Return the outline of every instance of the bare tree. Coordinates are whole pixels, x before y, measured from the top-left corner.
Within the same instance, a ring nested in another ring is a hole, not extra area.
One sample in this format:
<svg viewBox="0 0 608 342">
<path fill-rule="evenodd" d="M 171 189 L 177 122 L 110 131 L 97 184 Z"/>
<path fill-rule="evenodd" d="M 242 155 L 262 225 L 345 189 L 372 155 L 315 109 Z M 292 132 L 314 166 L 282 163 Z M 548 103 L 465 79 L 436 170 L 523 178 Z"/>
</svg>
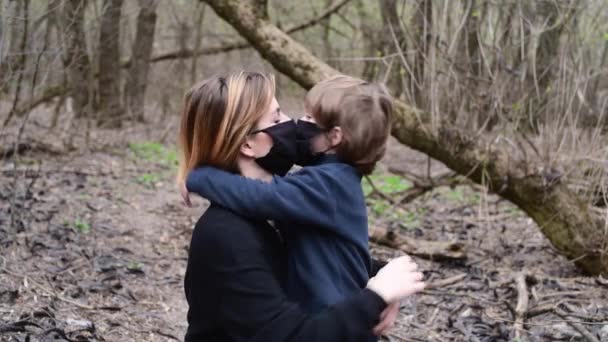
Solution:
<svg viewBox="0 0 608 342">
<path fill-rule="evenodd" d="M 413 29 L 414 45 L 416 52 L 414 56 L 414 60 L 411 80 L 413 97 L 415 104 L 424 108 L 427 102 L 424 98 L 423 92 L 426 84 L 425 80 L 427 59 L 433 43 L 433 35 L 432 31 L 433 17 L 433 3 L 429 0 L 417 0 L 417 8 L 413 17 L 413 21 L 412 25 Z"/>
<path fill-rule="evenodd" d="M 73 107 L 76 117 L 87 117 L 91 114 L 89 105 L 90 97 L 90 84 L 92 76 L 91 63 L 87 51 L 84 29 L 84 14 L 87 3 L 86 0 L 65 0 L 63 3 L 63 9 L 62 13 L 59 17 L 60 26 L 59 30 L 64 46 L 62 50 L 63 54 L 63 64 L 67 74 L 69 91 L 70 96 L 73 100 Z"/>
<path fill-rule="evenodd" d="M 126 98 L 131 113 L 137 121 L 144 121 L 144 103 L 150 65 L 149 59 L 152 53 L 157 16 L 156 14 L 157 0 L 139 0 L 139 5 L 140 9 L 137 19 L 137 29 L 136 36 L 132 51 L 132 64 L 127 77 Z"/>
<path fill-rule="evenodd" d="M 196 22 L 196 29 L 194 37 L 194 51 L 199 51 L 201 47 L 202 43 L 203 35 L 203 21 L 204 19 L 206 6 L 204 4 L 200 4 L 200 9 L 197 5 L 197 10 L 198 14 Z M 197 72 L 198 56 L 193 56 L 191 61 L 190 76 L 190 83 L 193 84 L 195 83 L 199 76 Z"/>
<path fill-rule="evenodd" d="M 19 104 L 24 77 L 27 55 L 25 51 L 28 39 L 29 9 L 30 0 L 24 0 L 21 6 L 16 6 L 19 10 L 19 14 L 23 16 L 23 22 L 21 26 L 21 32 L 17 31 L 11 33 L 11 40 L 14 40 L 18 41 L 18 48 L 15 50 L 11 47 L 13 54 L 9 56 L 8 69 L 10 70 L 8 75 L 17 75 L 14 97 L 12 103 L 12 105 L 7 117 L 2 125 L 4 126 L 8 125 L 14 114 L 18 111 L 17 108 Z M 19 33 L 21 34 L 18 40 L 16 35 Z"/>
<path fill-rule="evenodd" d="M 120 101 L 120 46 L 119 42 L 120 24 L 120 19 L 123 0 L 103 0 L 103 12 L 101 18 L 98 52 L 99 60 L 99 103 L 100 111 L 98 119 L 98 125 L 105 127 L 122 127 L 123 108 Z"/>
<path fill-rule="evenodd" d="M 396 0 L 379 0 L 380 11 L 385 29 L 384 29 L 382 42 L 385 54 L 391 51 L 399 52 L 406 50 L 406 36 L 400 19 Z M 407 78 L 403 63 L 400 62 L 398 58 L 393 58 L 390 66 L 387 84 L 394 97 L 399 97 L 403 91 L 403 83 Z M 391 49 L 386 49 L 390 47 L 394 47 Z"/>
<path fill-rule="evenodd" d="M 17 75 L 20 69 L 21 52 L 20 47 L 20 42 L 22 41 L 23 33 L 27 28 L 23 21 L 18 19 L 23 16 L 24 1 L 7 1 L 2 4 L 4 6 L 2 16 L 7 27 L 1 36 L 2 40 L 0 46 L 0 91 L 7 92 L 10 90 L 10 80 Z"/>
</svg>

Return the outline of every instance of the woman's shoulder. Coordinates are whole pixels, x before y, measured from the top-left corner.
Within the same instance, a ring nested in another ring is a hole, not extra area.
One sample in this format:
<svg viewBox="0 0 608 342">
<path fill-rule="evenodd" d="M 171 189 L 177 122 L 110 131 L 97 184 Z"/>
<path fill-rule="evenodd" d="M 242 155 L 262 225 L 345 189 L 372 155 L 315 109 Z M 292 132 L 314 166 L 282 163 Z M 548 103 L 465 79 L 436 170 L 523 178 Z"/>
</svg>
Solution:
<svg viewBox="0 0 608 342">
<path fill-rule="evenodd" d="M 193 234 L 193 239 L 205 239 L 207 243 L 230 244 L 235 243 L 235 241 L 241 241 L 249 235 L 256 235 L 256 230 L 253 222 L 225 208 L 218 205 L 212 204 L 199 219 L 196 224 Z"/>
<path fill-rule="evenodd" d="M 241 260 L 243 258 L 254 258 L 257 252 L 265 250 L 271 246 L 272 241 L 264 233 L 264 227 L 259 226 L 256 222 L 246 219 L 227 209 L 216 205 L 211 205 L 198 221 L 194 229 L 192 236 L 191 247 L 199 257 L 212 256 L 217 263 L 220 260 L 231 263 Z"/>
<path fill-rule="evenodd" d="M 219 205 L 212 203 L 198 220 L 197 225 L 201 224 L 206 225 L 215 224 L 221 222 L 231 222 L 245 224 L 249 224 L 248 220 L 240 216 L 234 212 Z"/>
<path fill-rule="evenodd" d="M 224 229 L 241 229 L 244 227 L 252 226 L 252 222 L 228 209 L 212 203 L 202 216 L 197 221 L 195 229 L 200 228 L 209 229 L 222 227 Z"/>
</svg>

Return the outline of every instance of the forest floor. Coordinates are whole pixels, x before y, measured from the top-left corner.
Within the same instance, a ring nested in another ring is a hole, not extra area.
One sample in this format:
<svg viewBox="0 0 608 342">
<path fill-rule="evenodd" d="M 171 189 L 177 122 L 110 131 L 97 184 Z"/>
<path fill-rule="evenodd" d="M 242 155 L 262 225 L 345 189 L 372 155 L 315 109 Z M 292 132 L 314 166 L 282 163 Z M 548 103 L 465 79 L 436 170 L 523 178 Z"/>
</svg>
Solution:
<svg viewBox="0 0 608 342">
<path fill-rule="evenodd" d="M 0 138 L 0 341 L 159 341 L 182 340 L 187 326 L 183 281 L 191 230 L 207 204 L 197 199 L 195 208 L 186 208 L 182 203 L 174 182 L 176 155 L 174 148 L 176 120 L 158 126 L 129 125 L 120 131 L 93 129 L 86 145 L 82 132 L 49 130 L 46 121 L 32 116 L 15 156 L 14 141 L 18 126 L 4 130 Z M 392 228 L 410 239 L 455 242 L 465 245 L 466 260 L 431 260 L 415 257 L 432 286 L 423 293 L 404 302 L 397 325 L 385 339 L 392 341 L 586 341 L 608 341 L 608 281 L 599 277 L 585 277 L 553 249 L 534 223 L 511 204 L 468 185 L 439 187 L 406 204 L 396 204 L 374 193 L 368 197 L 371 225 Z M 409 149 L 392 142 L 389 151 L 377 173 L 370 178 L 378 190 L 390 197 L 410 188 L 413 184 L 397 175 L 399 171 L 439 174 L 446 171 L 444 167 Z M 373 255 L 382 258 L 396 257 L 401 251 L 372 243 Z M 77 148 L 67 148 L 65 134 L 77 136 L 71 143 Z M 525 324 L 521 330 L 515 330 L 517 317 L 522 317 Z"/>
</svg>

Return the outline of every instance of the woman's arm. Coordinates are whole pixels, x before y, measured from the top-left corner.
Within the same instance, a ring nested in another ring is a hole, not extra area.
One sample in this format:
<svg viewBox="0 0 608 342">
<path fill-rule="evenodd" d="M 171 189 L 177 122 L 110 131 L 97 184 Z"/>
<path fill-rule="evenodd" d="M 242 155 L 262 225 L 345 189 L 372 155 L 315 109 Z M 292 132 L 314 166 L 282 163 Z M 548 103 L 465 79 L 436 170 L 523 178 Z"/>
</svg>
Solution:
<svg viewBox="0 0 608 342">
<path fill-rule="evenodd" d="M 371 266 L 369 272 L 369 278 L 371 278 L 375 276 L 382 267 L 386 266 L 387 262 L 374 258 L 372 258 L 371 261 Z"/>
<path fill-rule="evenodd" d="M 215 250 L 221 249 L 224 253 L 209 253 L 205 251 L 199 257 L 209 261 L 207 265 L 212 268 L 207 280 L 218 284 L 219 292 L 216 296 L 222 300 L 215 316 L 224 331 L 236 340 L 241 339 L 260 341 L 328 342 L 339 341 L 358 341 L 370 336 L 386 305 L 384 299 L 375 292 L 366 289 L 351 295 L 345 300 L 316 315 L 305 312 L 298 304 L 289 301 L 266 258 L 255 243 L 256 238 L 244 230 L 237 240 L 236 236 L 225 237 L 214 246 Z M 212 229 L 217 233 L 221 229 Z"/>
<path fill-rule="evenodd" d="M 377 323 L 387 303 L 420 290 L 421 281 L 417 277 L 414 263 L 394 261 L 390 263 L 370 281 L 370 288 L 352 294 L 346 299 L 315 315 L 309 314 L 302 310 L 298 304 L 288 301 L 275 273 L 263 251 L 270 252 L 274 245 L 264 239 L 260 240 L 259 230 L 249 226 L 241 227 L 242 223 L 230 221 L 230 216 L 214 217 L 214 224 L 201 231 L 213 236 L 213 240 L 206 240 L 192 245 L 192 261 L 205 274 L 205 278 L 197 278 L 201 282 L 217 284 L 211 287 L 220 292 L 211 295 L 221 300 L 215 316 L 223 330 L 237 339 L 250 339 L 254 337 L 258 341 L 357 341 L 366 336 L 371 336 L 373 328 Z M 192 284 L 194 291 L 200 285 Z M 210 305 L 207 303 L 199 303 L 196 305 Z"/>
<path fill-rule="evenodd" d="M 294 174 L 283 177 L 274 177 L 272 182 L 266 183 L 259 180 L 251 179 L 211 167 L 202 167 L 191 171 L 187 178 L 186 185 L 188 191 L 196 193 L 208 199 L 241 215 L 257 219 L 270 219 L 280 221 L 294 221 L 305 224 L 331 228 L 335 226 L 334 216 L 336 199 L 332 195 L 326 177 L 322 177 L 322 171 L 305 168 Z"/>
<path fill-rule="evenodd" d="M 234 281 L 229 283 L 222 295 L 223 302 L 220 314 L 227 330 L 236 329 L 240 326 L 258 327 L 253 341 L 328 341 L 358 341 L 370 336 L 388 302 L 393 302 L 423 289 L 420 273 L 416 271 L 415 264 L 405 260 L 396 259 L 393 264 L 389 263 L 387 268 L 379 273 L 370 283 L 369 288 L 353 294 L 346 299 L 315 315 L 307 314 L 296 304 L 288 301 L 271 273 L 265 272 L 258 267 L 250 269 L 235 275 Z"/>
</svg>

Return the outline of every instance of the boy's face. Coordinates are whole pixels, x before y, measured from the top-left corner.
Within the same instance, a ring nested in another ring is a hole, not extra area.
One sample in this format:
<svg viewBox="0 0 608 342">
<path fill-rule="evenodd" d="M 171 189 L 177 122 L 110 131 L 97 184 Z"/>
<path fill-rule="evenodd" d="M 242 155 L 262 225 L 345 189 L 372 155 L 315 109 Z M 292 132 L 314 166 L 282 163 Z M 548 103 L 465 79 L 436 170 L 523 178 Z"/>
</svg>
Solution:
<svg viewBox="0 0 608 342">
<path fill-rule="evenodd" d="M 340 127 L 333 127 L 330 131 L 322 133 L 310 139 L 310 144 L 311 148 L 314 153 L 318 153 L 322 152 L 329 153 L 335 153 L 335 149 L 333 147 L 337 146 L 342 140 L 342 133 Z M 306 112 L 299 120 L 305 121 L 313 123 L 317 123 L 313 116 Z"/>
<path fill-rule="evenodd" d="M 299 120 L 305 121 L 313 123 L 317 124 L 316 123 L 316 121 L 312 115 L 305 113 Z"/>
</svg>

